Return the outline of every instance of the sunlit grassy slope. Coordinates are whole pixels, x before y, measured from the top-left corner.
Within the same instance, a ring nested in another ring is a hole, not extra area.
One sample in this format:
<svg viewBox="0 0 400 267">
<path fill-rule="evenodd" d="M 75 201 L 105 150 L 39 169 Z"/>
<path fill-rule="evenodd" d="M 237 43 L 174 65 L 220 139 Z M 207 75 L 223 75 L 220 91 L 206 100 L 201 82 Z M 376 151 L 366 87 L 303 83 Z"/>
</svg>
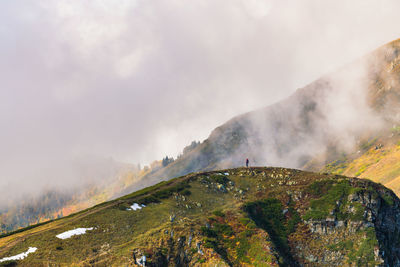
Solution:
<svg viewBox="0 0 400 267">
<path fill-rule="evenodd" d="M 374 255 L 374 249 L 381 240 L 375 236 L 375 228 L 365 228 L 368 222 L 366 207 L 351 199 L 356 195 L 363 199 L 367 195 L 388 209 L 398 204 L 398 199 L 390 190 L 366 180 L 348 178 L 336 175 L 326 175 L 281 168 L 240 168 L 226 170 L 191 174 L 156 185 L 64 218 L 17 233 L 0 238 L 0 259 L 27 251 L 29 247 L 37 247 L 37 251 L 22 260 L 2 263 L 7 264 L 17 263 L 22 266 L 134 266 L 135 260 L 147 255 L 147 266 L 268 266 L 309 264 L 318 259 L 327 266 L 337 265 L 344 266 L 353 263 L 374 264 L 384 260 Z M 334 236 L 310 231 L 309 223 L 323 224 L 331 216 L 349 226 L 336 227 Z M 80 227 L 95 228 L 85 234 L 62 240 L 55 235 Z M 127 210 L 134 203 L 146 206 L 138 210 Z M 357 232 L 350 229 L 355 224 L 359 226 Z M 329 253 L 341 256 L 326 258 Z"/>
<path fill-rule="evenodd" d="M 357 149 L 353 153 L 337 155 L 337 159 L 332 161 L 322 168 L 322 172 L 337 174 L 342 174 L 348 176 L 367 178 L 382 184 L 391 189 L 398 195 L 400 194 L 400 135 L 397 127 L 394 127 L 389 130 L 385 131 L 374 137 L 360 141 Z"/>
</svg>

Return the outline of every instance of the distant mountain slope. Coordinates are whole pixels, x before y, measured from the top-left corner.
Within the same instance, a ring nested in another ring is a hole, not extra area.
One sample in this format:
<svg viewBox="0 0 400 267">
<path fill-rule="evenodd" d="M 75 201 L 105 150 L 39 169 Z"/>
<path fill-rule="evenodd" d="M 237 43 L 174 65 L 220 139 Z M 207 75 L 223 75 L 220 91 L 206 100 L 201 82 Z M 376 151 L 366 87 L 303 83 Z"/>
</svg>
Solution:
<svg viewBox="0 0 400 267">
<path fill-rule="evenodd" d="M 90 170 L 93 168 L 87 168 L 87 172 L 91 177 L 84 177 L 90 180 L 87 182 L 83 181 L 79 184 L 61 189 L 56 187 L 43 190 L 43 192 L 30 195 L 25 194 L 19 198 L 0 203 L 0 234 L 4 233 L 34 224 L 65 216 L 108 200 L 117 192 L 119 193 L 128 186 L 140 179 L 146 172 L 133 165 L 116 162 L 112 160 L 103 160 L 101 163 L 102 170 Z M 104 169 L 108 170 L 105 175 L 100 175 Z"/>
<path fill-rule="evenodd" d="M 325 165 L 342 157 L 358 151 L 359 147 L 378 136 L 388 133 L 388 142 L 395 143 L 399 139 L 397 135 L 391 135 L 392 127 L 400 123 L 400 54 L 400 41 L 396 40 L 380 48 L 334 73 L 327 75 L 305 87 L 296 91 L 292 96 L 274 105 L 238 116 L 215 129 L 207 139 L 192 151 L 167 166 L 146 176 L 138 183 L 134 184 L 122 193 L 126 193 L 156 182 L 192 172 L 242 166 L 248 157 L 251 165 L 267 165 L 299 168 L 317 171 L 323 169 Z M 379 172 L 373 179 L 380 179 Z"/>
<path fill-rule="evenodd" d="M 281 168 L 240 168 L 192 174 L 165 182 L 64 218 L 24 231 L 0 238 L 0 265 L 37 266 L 137 266 L 146 255 L 146 266 L 297 266 L 398 266 L 400 262 L 400 217 L 400 201 L 393 192 L 368 180 L 332 175 L 326 175 Z M 31 252 L 21 260 L 11 258 L 25 252 Z"/>
</svg>

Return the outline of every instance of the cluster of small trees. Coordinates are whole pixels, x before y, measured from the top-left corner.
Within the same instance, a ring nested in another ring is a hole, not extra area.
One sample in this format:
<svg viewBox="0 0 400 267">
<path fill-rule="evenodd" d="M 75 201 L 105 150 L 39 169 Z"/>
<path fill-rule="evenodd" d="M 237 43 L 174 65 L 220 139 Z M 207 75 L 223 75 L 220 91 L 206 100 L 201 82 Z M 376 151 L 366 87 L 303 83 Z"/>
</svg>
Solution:
<svg viewBox="0 0 400 267">
<path fill-rule="evenodd" d="M 192 141 L 191 144 L 185 147 L 184 148 L 181 154 L 178 155 L 178 159 L 194 150 L 199 144 L 200 146 L 200 141 Z M 174 159 L 175 158 L 166 156 L 166 157 L 162 159 L 162 167 L 166 167 L 167 166 L 173 162 L 174 162 Z"/>
<path fill-rule="evenodd" d="M 183 155 L 187 154 L 193 150 L 199 145 L 200 145 L 200 141 L 192 141 L 190 145 L 186 146 L 183 150 Z"/>
<path fill-rule="evenodd" d="M 200 145 L 200 141 L 192 141 L 190 145 L 189 145 L 184 148 L 182 153 L 178 155 L 177 159 L 181 158 L 181 157 L 186 155 L 192 151 L 199 145 Z"/>
<path fill-rule="evenodd" d="M 162 159 L 162 166 L 165 167 L 169 165 L 170 163 L 174 162 L 174 158 L 172 157 L 169 158 L 167 155 L 166 157 Z"/>
</svg>

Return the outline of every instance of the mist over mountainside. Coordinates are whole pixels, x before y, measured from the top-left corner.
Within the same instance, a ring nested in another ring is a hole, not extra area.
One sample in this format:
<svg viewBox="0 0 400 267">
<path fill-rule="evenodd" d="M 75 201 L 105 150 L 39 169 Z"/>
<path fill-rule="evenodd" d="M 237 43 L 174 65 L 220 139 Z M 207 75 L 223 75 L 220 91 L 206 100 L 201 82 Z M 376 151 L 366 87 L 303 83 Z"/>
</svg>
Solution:
<svg viewBox="0 0 400 267">
<path fill-rule="evenodd" d="M 40 192 L 30 194 L 26 193 L 21 197 L 15 199 L 11 198 L 0 203 L 0 233 L 12 231 L 19 228 L 38 223 L 65 216 L 108 200 L 115 194 L 119 192 L 143 176 L 143 171 L 140 167 L 135 165 L 117 162 L 111 159 L 91 159 L 92 164 L 83 164 L 74 166 L 75 171 L 79 170 L 80 178 L 84 180 L 75 185 L 66 186 L 64 187 L 51 184 Z"/>
<path fill-rule="evenodd" d="M 0 203 L 32 193 L 37 193 L 51 185 L 59 189 L 75 186 L 90 179 L 74 172 L 70 162 L 76 160 L 84 163 L 85 155 L 101 158 L 113 157 L 116 161 L 147 164 L 166 155 L 176 157 L 183 147 L 194 140 L 204 140 L 214 128 L 236 115 L 277 102 L 324 73 L 329 73 L 380 45 L 400 36 L 398 9 L 400 5 L 397 1 L 356 1 L 346 4 L 333 0 L 321 1 L 235 0 L 227 3 L 210 0 L 190 2 L 180 1 L 167 2 L 142 0 L 114 2 L 94 1 L 87 2 L 69 1 L 30 0 L 23 4 L 15 1 L 2 3 L 0 14 L 2 19 L 0 53 L 2 60 L 0 64 L 1 81 L 0 100 L 1 143 L 0 164 L 1 173 L 0 186 Z M 96 165 L 93 170 L 101 169 L 102 165 Z"/>
<path fill-rule="evenodd" d="M 339 158 L 357 152 L 363 144 L 380 135 L 386 135 L 395 143 L 399 136 L 391 134 L 393 125 L 399 124 L 400 96 L 400 65 L 400 41 L 397 40 L 383 46 L 332 74 L 328 74 L 298 91 L 290 97 L 278 103 L 234 118 L 214 130 L 208 138 L 188 154 L 156 172 L 146 176 L 138 183 L 122 192 L 128 192 L 162 180 L 192 172 L 232 167 L 243 166 L 245 158 L 249 158 L 251 165 L 266 165 L 321 170 L 326 164 Z M 378 176 L 373 178 L 380 180 Z"/>
<path fill-rule="evenodd" d="M 133 185 L 143 182 L 143 177 L 151 175 L 163 168 L 175 160 L 171 157 L 166 157 L 162 160 L 156 160 L 147 166 L 141 167 L 140 164 L 130 164 L 118 162 L 112 159 L 102 159 L 92 160 L 92 165 L 82 164 L 80 173 L 83 181 L 74 186 L 59 189 L 51 186 L 41 192 L 34 194 L 25 194 L 23 198 L 11 199 L 0 203 L 0 233 L 7 233 L 30 225 L 44 222 L 72 214 L 108 200 L 115 198 L 115 195 L 119 195 Z M 201 143 L 194 140 L 191 144 L 185 147 L 179 157 L 185 157 Z"/>
<path fill-rule="evenodd" d="M 352 151 L 355 132 L 366 128 L 357 117 L 370 113 L 364 104 L 364 93 L 357 90 L 348 98 L 346 89 L 338 96 L 329 90 L 304 93 L 275 105 L 269 109 L 264 107 L 282 100 L 306 84 L 327 73 L 316 88 L 325 86 L 349 87 L 349 77 L 365 76 L 365 63 L 350 67 L 336 76 L 332 72 L 381 45 L 400 36 L 399 2 L 395 0 L 342 2 L 334 0 L 319 1 L 237 0 L 228 2 L 211 0 L 189 1 L 71 1 L 27 0 L 27 2 L 10 1 L 1 3 L 0 82 L 0 198 L 1 222 L 19 227 L 15 220 L 30 223 L 67 214 L 102 201 L 153 183 L 195 170 L 242 165 L 245 158 L 249 157 L 252 165 L 300 166 L 316 153 L 318 159 L 332 158 L 325 148 L 330 141 L 339 150 Z M 185 146 L 196 140 L 205 140 L 214 128 L 235 116 L 255 109 L 259 110 L 235 119 L 215 131 L 207 141 L 173 161 Z M 375 174 L 378 169 L 368 160 L 367 169 L 362 161 L 352 164 L 347 156 L 349 173 Z M 156 159 L 156 164 L 140 171 L 126 171 L 107 161 L 110 157 L 119 162 L 148 165 Z M 303 166 L 315 170 L 324 168 L 324 163 L 311 160 Z M 367 116 L 374 127 L 379 127 L 380 116 L 373 113 Z M 44 210 L 37 217 L 28 210 Z M 376 146 L 389 144 L 377 139 Z M 310 98 L 320 102 L 315 108 Z M 354 78 L 357 88 L 361 87 L 358 79 Z M 34 216 L 14 216 L 27 213 Z"/>
<path fill-rule="evenodd" d="M 82 193 L 66 195 L 70 200 L 66 202 L 52 201 L 50 210 L 46 204 L 35 205 L 44 207 L 45 213 L 33 213 L 30 220 L 16 215 L 25 213 L 23 203 L 18 208 L 10 206 L 3 213 L 3 229 L 11 230 L 37 222 L 37 218 L 50 219 L 76 211 L 168 179 L 193 172 L 243 166 L 246 158 L 250 158 L 250 164 L 291 167 L 317 171 L 323 171 L 369 178 L 386 185 L 398 194 L 400 187 L 400 166 L 392 162 L 400 157 L 400 151 L 397 144 L 400 140 L 400 131 L 395 130 L 399 121 L 400 93 L 399 75 L 400 65 L 399 49 L 400 41 L 396 40 L 384 46 L 331 74 L 325 76 L 303 88 L 297 90 L 295 94 L 276 104 L 238 116 L 216 128 L 203 143 L 194 142 L 185 148 L 181 156 L 174 160 L 169 159 L 165 165 L 160 161 L 155 161 L 153 165 L 141 170 L 124 169 L 122 165 L 112 167 L 120 173 L 109 176 L 114 178 L 84 188 Z M 375 147 L 380 146 L 385 143 L 385 148 L 375 151 Z M 374 151 L 373 158 L 368 153 L 370 147 Z M 367 157 L 366 163 L 362 160 L 363 156 Z M 15 218 L 19 218 L 19 223 L 15 223 Z M 70 211 L 62 213 L 63 208 Z"/>
</svg>

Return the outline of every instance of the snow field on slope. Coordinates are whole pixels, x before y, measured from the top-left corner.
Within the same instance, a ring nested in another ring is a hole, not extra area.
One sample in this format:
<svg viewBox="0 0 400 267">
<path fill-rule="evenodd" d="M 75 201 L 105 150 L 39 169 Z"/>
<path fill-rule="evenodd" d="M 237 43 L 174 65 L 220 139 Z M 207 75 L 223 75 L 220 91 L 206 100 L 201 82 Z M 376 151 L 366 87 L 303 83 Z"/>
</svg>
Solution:
<svg viewBox="0 0 400 267">
<path fill-rule="evenodd" d="M 88 228 L 78 228 L 64 232 L 55 236 L 60 239 L 67 239 L 75 235 L 81 235 L 86 233 L 86 231 L 89 231 L 95 229 L 92 227 Z"/>
<path fill-rule="evenodd" d="M 35 247 L 29 247 L 28 251 L 12 256 L 8 257 L 3 257 L 5 258 L 0 259 L 0 262 L 8 261 L 13 260 L 21 260 L 28 256 L 28 254 L 35 252 L 38 249 Z"/>
<path fill-rule="evenodd" d="M 127 208 L 127 210 L 131 210 L 135 211 L 136 210 L 141 209 L 146 206 L 142 204 L 142 205 L 137 204 L 139 203 L 134 203 L 134 204 L 129 207 L 131 208 Z"/>
</svg>

